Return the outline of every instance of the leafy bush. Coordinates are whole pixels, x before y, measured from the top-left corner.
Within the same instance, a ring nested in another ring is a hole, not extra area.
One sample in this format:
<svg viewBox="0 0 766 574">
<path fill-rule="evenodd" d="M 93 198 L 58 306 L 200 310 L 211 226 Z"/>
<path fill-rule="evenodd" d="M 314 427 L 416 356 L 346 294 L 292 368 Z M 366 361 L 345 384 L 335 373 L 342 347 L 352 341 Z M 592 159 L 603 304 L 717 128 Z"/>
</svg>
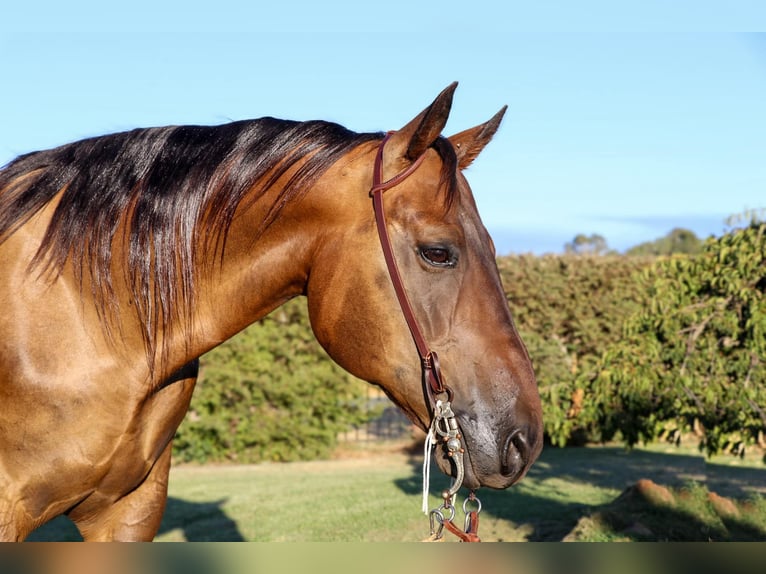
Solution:
<svg viewBox="0 0 766 574">
<path fill-rule="evenodd" d="M 190 409 L 174 440 L 174 453 L 177 459 L 186 461 L 231 460 L 242 462 L 305 460 L 327 457 L 335 445 L 337 434 L 365 421 L 367 414 L 364 401 L 364 385 L 332 362 L 316 341 L 310 328 L 305 302 L 295 299 L 227 342 L 202 357 L 200 376 Z"/>
<path fill-rule="evenodd" d="M 582 415 L 591 405 L 583 402 L 583 387 L 578 382 L 580 378 L 592 376 L 603 350 L 621 338 L 623 321 L 644 304 L 646 295 L 635 279 L 635 274 L 649 266 L 653 259 L 617 256 L 585 256 L 572 254 L 560 256 L 512 256 L 499 259 L 498 264 L 506 293 L 518 328 L 531 356 L 537 377 L 542 401 L 546 435 L 554 444 L 563 445 L 573 441 L 598 440 L 598 434 Z"/>
<path fill-rule="evenodd" d="M 499 258 L 498 264 L 511 309 L 534 364 L 543 404 L 545 429 L 548 439 L 557 445 L 622 438 L 628 444 L 664 438 L 677 441 L 684 432 L 696 431 L 709 454 L 724 450 L 740 454 L 747 445 L 758 442 L 765 446 L 766 408 L 766 224 L 753 220 L 748 226 L 706 241 L 700 254 L 656 258 L 611 255 L 515 256 Z M 202 358 L 201 377 L 189 412 L 174 441 L 175 455 L 182 460 L 235 460 L 246 462 L 319 458 L 329 455 L 339 434 L 372 415 L 364 406 L 364 385 L 334 365 L 317 343 L 310 328 L 304 301 L 293 301 Z"/>
</svg>

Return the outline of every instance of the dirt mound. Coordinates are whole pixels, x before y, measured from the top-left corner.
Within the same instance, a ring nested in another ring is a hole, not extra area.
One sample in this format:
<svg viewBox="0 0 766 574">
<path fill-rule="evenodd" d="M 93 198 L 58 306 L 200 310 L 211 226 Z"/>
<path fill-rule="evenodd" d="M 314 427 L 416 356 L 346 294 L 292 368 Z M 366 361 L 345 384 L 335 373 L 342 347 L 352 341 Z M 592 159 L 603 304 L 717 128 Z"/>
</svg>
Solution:
<svg viewBox="0 0 766 574">
<path fill-rule="evenodd" d="M 766 525 L 757 522 L 751 502 L 739 502 L 707 490 L 704 486 L 692 484 L 682 488 L 669 488 L 647 479 L 641 479 L 623 491 L 613 502 L 597 508 L 588 515 L 580 519 L 572 531 L 565 537 L 565 541 L 589 540 L 620 541 L 761 541 L 766 540 Z"/>
</svg>

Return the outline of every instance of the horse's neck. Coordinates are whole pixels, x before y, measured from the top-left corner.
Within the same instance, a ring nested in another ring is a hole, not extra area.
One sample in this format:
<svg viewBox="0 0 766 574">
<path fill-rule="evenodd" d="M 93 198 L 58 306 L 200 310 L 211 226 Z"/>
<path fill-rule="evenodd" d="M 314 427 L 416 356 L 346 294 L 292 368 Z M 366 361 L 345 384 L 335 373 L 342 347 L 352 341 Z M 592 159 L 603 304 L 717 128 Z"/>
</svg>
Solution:
<svg viewBox="0 0 766 574">
<path fill-rule="evenodd" d="M 367 171 L 363 168 L 355 172 L 349 171 L 340 163 L 333 166 L 297 201 L 288 202 L 264 231 L 258 232 L 279 191 L 278 185 L 234 218 L 226 238 L 224 255 L 216 254 L 204 264 L 215 272 L 201 274 L 197 284 L 193 315 L 193 332 L 190 337 L 183 337 L 169 345 L 185 355 L 176 358 L 178 366 L 221 343 L 292 298 L 305 293 L 310 271 L 317 262 L 317 255 L 327 244 L 340 245 L 349 221 L 356 222 L 358 213 L 367 213 L 369 199 L 366 193 L 360 193 Z M 351 158 L 373 153 L 373 148 L 352 152 Z M 334 265 L 332 258 L 325 257 L 321 266 Z M 367 215 L 372 222 L 371 209 Z"/>
<path fill-rule="evenodd" d="M 205 352 L 264 316 L 290 299 L 304 292 L 311 263 L 311 255 L 314 234 L 309 223 L 288 230 L 280 221 L 276 221 L 254 241 L 245 219 L 234 224 L 230 232 L 221 264 L 215 263 L 215 271 L 200 278 L 195 301 L 193 355 Z"/>
</svg>

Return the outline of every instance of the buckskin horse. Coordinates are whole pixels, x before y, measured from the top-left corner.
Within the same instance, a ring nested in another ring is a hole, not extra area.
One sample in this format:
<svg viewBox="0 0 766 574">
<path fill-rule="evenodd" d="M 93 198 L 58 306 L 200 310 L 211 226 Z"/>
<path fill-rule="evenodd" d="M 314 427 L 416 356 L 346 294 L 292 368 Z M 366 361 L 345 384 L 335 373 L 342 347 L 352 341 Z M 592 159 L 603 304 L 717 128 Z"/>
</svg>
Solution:
<svg viewBox="0 0 766 574">
<path fill-rule="evenodd" d="M 354 133 L 332 122 L 298 122 L 265 118 L 213 126 L 181 126 L 141 129 L 93 138 L 17 157 L 0 172 L 0 540 L 23 540 L 34 528 L 63 513 L 76 524 L 85 540 L 152 540 L 165 508 L 173 436 L 188 409 L 197 376 L 197 358 L 291 298 L 305 294 L 314 334 L 334 361 L 354 375 L 380 387 L 423 430 L 431 426 L 435 400 L 449 398 L 465 452 L 463 485 L 504 489 L 521 479 L 542 450 L 541 405 L 529 356 L 515 328 L 497 270 L 493 244 L 481 221 L 463 172 L 495 134 L 506 108 L 487 122 L 448 138 L 440 136 L 448 117 L 456 84 L 452 84 L 402 129 L 389 133 Z M 442 451 L 434 457 L 441 471 L 455 475 L 453 462 Z"/>
</svg>

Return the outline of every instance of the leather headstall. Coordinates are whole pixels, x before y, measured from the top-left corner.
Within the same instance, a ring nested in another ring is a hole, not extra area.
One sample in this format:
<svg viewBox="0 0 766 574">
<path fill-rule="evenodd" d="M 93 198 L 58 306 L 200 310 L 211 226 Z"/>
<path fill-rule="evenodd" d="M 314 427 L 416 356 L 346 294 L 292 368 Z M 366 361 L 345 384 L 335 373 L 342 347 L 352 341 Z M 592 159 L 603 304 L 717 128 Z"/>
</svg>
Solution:
<svg viewBox="0 0 766 574">
<path fill-rule="evenodd" d="M 466 515 L 465 529 L 461 530 L 453 522 L 455 511 L 453 500 L 464 480 L 464 450 L 457 420 L 451 406 L 453 395 L 451 388 L 444 383 L 437 354 L 430 349 L 414 313 L 402 281 L 387 228 L 383 203 L 383 193 L 402 182 L 415 172 L 424 160 L 425 152 L 406 168 L 390 179 L 383 181 L 383 156 L 385 145 L 394 132 L 389 132 L 379 145 L 374 163 L 373 184 L 370 193 L 372 198 L 377 230 L 388 270 L 399 304 L 420 356 L 424 388 L 431 411 L 432 420 L 425 440 L 423 471 L 423 511 L 430 516 L 431 533 L 427 541 L 441 541 L 445 528 L 466 542 L 481 542 L 478 533 L 478 518 L 481 505 L 472 490 L 469 500 L 475 501 L 479 506 L 475 511 L 467 511 L 465 502 L 463 508 Z M 443 505 L 428 512 L 429 471 L 431 450 L 438 439 L 454 463 L 455 477 L 449 489 L 442 492 Z M 436 397 L 446 394 L 446 401 Z"/>
<path fill-rule="evenodd" d="M 384 192 L 398 185 L 414 173 L 424 160 L 425 152 L 404 170 L 386 181 L 382 181 L 383 154 L 386 143 L 394 132 L 388 132 L 378 147 L 373 174 L 373 183 L 370 193 L 372 199 L 377 229 L 389 274 L 401 309 L 420 356 L 425 388 L 432 410 L 436 402 L 436 396 L 446 393 L 448 402 L 452 400 L 452 390 L 444 384 L 437 353 L 431 350 L 422 332 L 404 287 L 398 267 L 387 228 L 383 203 Z"/>
</svg>

